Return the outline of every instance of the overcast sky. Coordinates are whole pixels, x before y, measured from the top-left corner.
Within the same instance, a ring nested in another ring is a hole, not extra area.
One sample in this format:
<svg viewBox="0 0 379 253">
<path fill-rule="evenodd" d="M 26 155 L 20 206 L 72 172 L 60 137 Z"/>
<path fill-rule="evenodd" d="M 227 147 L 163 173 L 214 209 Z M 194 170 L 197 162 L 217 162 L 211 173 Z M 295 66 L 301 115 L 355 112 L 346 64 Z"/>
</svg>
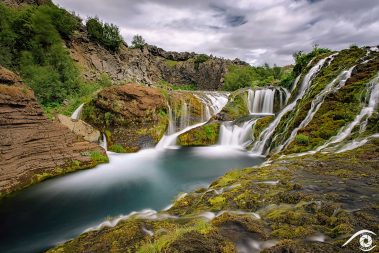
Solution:
<svg viewBox="0 0 379 253">
<path fill-rule="evenodd" d="M 136 33 L 142 35 L 148 43 L 172 51 L 193 51 L 199 53 L 205 53 L 232 59 L 239 58 L 253 65 L 259 65 L 267 62 L 271 64 L 284 65 L 292 63 L 292 53 L 299 50 L 310 50 L 314 44 L 334 49 L 346 48 L 352 44 L 363 45 L 379 45 L 379 0 L 228 0 L 91 0 L 52 0 L 57 4 L 69 10 L 74 11 L 83 18 L 97 15 L 104 21 L 113 23 L 120 27 L 121 33 L 128 44 Z"/>
</svg>

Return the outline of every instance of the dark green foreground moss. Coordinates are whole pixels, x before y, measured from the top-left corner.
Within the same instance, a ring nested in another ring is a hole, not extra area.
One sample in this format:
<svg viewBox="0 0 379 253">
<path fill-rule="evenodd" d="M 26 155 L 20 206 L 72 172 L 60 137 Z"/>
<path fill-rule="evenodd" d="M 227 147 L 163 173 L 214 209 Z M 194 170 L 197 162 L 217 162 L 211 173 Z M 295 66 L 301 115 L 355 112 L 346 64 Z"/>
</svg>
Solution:
<svg viewBox="0 0 379 253">
<path fill-rule="evenodd" d="M 250 239 L 261 241 L 275 240 L 274 246 L 266 248 L 263 252 L 357 252 L 357 242 L 352 243 L 346 248 L 340 246 L 355 232 L 362 229 L 379 230 L 379 199 L 376 197 L 379 193 L 379 140 L 375 139 L 361 148 L 338 154 L 322 154 L 293 158 L 283 158 L 273 161 L 270 165 L 231 171 L 217 180 L 207 189 L 199 189 L 175 201 L 173 207 L 164 213 L 177 217 L 157 220 L 130 218 L 114 227 L 86 233 L 48 252 L 236 252 L 236 246 Z M 220 213 L 212 221 L 200 216 L 205 212 Z M 320 234 L 325 235 L 325 243 L 311 238 Z M 145 230 L 153 232 L 150 236 Z"/>
</svg>

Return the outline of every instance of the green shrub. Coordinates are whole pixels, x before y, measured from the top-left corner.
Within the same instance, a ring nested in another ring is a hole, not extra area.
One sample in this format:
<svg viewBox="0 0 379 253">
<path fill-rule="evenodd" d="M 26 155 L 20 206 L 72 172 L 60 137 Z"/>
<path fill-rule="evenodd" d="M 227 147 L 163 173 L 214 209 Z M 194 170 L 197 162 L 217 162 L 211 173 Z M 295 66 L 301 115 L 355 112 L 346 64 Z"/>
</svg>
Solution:
<svg viewBox="0 0 379 253">
<path fill-rule="evenodd" d="M 301 134 L 298 134 L 295 138 L 295 140 L 298 144 L 303 145 L 308 145 L 309 143 L 309 137 L 305 135 Z"/>
<path fill-rule="evenodd" d="M 86 23 L 87 30 L 90 38 L 104 46 L 107 49 L 113 52 L 117 52 L 120 48 L 123 41 L 119 31 L 119 28 L 113 24 L 104 23 L 101 21 L 96 17 L 94 18 L 89 18 Z"/>
<path fill-rule="evenodd" d="M 133 48 L 137 48 L 142 49 L 146 43 L 143 37 L 142 36 L 137 34 L 138 35 L 134 35 L 131 43 L 131 47 Z"/>
<path fill-rule="evenodd" d="M 302 51 L 299 51 L 293 54 L 293 57 L 295 61 L 295 65 L 293 71 L 294 76 L 296 76 L 300 75 L 302 71 L 308 64 L 313 58 L 319 55 L 331 52 L 331 50 L 326 48 L 319 48 L 318 45 L 314 45 L 312 52 L 306 53 Z"/>
<path fill-rule="evenodd" d="M 105 155 L 98 151 L 93 151 L 95 152 L 91 152 L 90 155 L 91 159 L 96 162 L 101 163 L 107 163 L 109 162 L 109 158 Z"/>
</svg>

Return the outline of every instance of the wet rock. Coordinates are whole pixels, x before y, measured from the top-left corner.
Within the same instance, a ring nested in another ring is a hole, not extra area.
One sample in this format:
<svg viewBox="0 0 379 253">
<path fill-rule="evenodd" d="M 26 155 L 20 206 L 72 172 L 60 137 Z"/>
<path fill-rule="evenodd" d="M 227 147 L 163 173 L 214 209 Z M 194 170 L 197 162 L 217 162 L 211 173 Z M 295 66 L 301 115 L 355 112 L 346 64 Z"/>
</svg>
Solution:
<svg viewBox="0 0 379 253">
<path fill-rule="evenodd" d="M 81 120 L 74 120 L 64 115 L 58 115 L 57 117 L 60 123 L 68 128 L 74 133 L 79 136 L 83 137 L 86 141 L 97 143 L 99 141 L 100 137 L 100 132 L 87 123 Z"/>
<path fill-rule="evenodd" d="M 94 100 L 84 106 L 82 114 L 82 119 L 106 134 L 108 143 L 109 149 L 116 152 L 134 152 L 146 147 L 152 147 L 156 145 L 165 132 L 168 124 L 166 100 L 159 89 L 135 84 L 125 84 L 127 85 L 116 86 L 105 89 L 100 92 Z"/>
</svg>

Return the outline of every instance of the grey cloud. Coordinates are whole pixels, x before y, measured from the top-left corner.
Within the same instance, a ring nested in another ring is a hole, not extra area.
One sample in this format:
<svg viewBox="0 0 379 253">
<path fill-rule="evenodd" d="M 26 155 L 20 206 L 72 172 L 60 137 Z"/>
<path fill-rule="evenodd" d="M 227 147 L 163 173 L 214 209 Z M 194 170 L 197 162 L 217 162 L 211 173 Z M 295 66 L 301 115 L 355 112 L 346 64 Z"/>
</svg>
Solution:
<svg viewBox="0 0 379 253">
<path fill-rule="evenodd" d="M 229 58 L 239 58 L 254 64 L 262 64 L 266 62 L 273 64 L 283 65 L 292 63 L 292 53 L 299 50 L 310 50 L 314 43 L 337 50 L 353 44 L 362 46 L 378 44 L 379 20 L 379 6 L 377 0 L 245 0 L 228 1 L 224 0 L 142 0 L 138 1 L 128 0 L 110 0 L 106 1 L 94 0 L 53 0 L 63 7 L 73 10 L 83 17 L 98 15 L 103 20 L 117 24 L 128 41 L 136 32 L 145 37 L 148 43 L 170 50 L 177 50 L 196 51 Z"/>
</svg>

